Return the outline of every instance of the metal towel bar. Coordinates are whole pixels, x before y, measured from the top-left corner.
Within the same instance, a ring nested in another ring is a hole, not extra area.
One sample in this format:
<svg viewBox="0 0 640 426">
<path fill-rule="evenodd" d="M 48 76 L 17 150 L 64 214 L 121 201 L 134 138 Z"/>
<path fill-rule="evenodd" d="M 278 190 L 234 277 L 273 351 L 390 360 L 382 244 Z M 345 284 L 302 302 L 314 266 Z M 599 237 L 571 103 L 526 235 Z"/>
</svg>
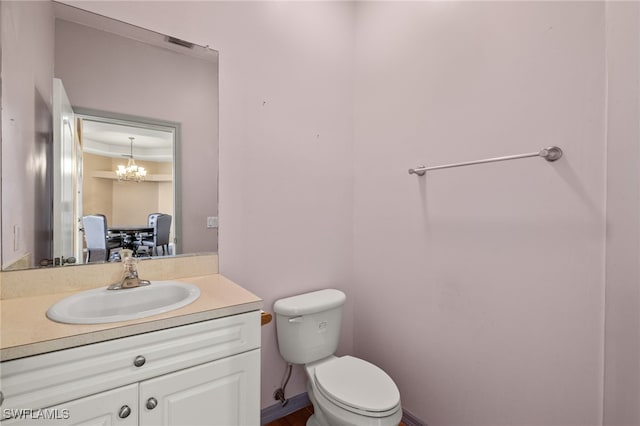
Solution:
<svg viewBox="0 0 640 426">
<path fill-rule="evenodd" d="M 425 175 L 427 171 L 441 169 L 487 163 L 533 157 L 541 157 L 550 162 L 556 161 L 562 157 L 563 153 L 559 147 L 555 146 L 551 146 L 543 149 L 538 152 L 514 155 L 505 156 L 479 160 L 428 167 L 424 166 L 420 166 L 416 168 L 407 170 L 409 174 L 415 174 L 419 176 Z"/>
</svg>

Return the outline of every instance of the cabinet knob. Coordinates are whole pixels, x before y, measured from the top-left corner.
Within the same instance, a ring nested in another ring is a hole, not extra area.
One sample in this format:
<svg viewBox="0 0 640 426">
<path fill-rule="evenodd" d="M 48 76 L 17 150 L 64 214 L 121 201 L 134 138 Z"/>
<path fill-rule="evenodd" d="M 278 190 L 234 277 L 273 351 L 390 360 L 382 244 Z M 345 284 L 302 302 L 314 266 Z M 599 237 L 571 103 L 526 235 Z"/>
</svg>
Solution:
<svg viewBox="0 0 640 426">
<path fill-rule="evenodd" d="M 128 417 L 131 413 L 131 409 L 129 406 L 125 405 L 121 407 L 119 411 L 118 416 L 123 419 Z"/>
<path fill-rule="evenodd" d="M 134 359 L 134 364 L 136 367 L 140 367 L 144 365 L 146 361 L 145 357 L 140 355 Z"/>
<path fill-rule="evenodd" d="M 147 400 L 146 405 L 147 409 L 151 410 L 153 409 L 157 406 L 158 402 L 154 397 L 152 397 Z"/>
</svg>

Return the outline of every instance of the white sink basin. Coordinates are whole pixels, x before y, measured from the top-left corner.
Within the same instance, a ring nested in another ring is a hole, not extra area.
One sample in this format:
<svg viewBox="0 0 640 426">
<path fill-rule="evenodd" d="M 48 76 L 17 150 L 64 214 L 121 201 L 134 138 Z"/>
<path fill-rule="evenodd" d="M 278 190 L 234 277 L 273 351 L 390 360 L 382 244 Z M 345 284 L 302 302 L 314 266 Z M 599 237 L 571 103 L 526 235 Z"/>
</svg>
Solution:
<svg viewBox="0 0 640 426">
<path fill-rule="evenodd" d="M 56 322 L 76 324 L 92 324 L 116 322 L 142 318 L 174 310 L 192 303 L 200 296 L 200 290 L 196 285 L 174 281 L 153 281 L 147 286 L 117 290 L 107 290 L 106 287 L 81 292 L 68 297 L 51 306 L 47 312 L 47 317 Z"/>
</svg>

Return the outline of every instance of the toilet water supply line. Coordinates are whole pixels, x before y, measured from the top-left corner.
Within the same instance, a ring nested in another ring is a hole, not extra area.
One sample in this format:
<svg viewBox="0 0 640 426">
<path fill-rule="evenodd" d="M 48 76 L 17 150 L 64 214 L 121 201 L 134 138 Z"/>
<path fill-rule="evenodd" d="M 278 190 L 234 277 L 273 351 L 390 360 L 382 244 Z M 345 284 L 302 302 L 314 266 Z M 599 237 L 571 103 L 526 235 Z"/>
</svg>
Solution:
<svg viewBox="0 0 640 426">
<path fill-rule="evenodd" d="M 286 406 L 289 400 L 285 398 L 285 389 L 288 382 L 290 378 L 292 371 L 293 364 L 287 362 L 287 364 L 283 378 L 280 388 L 276 389 L 273 395 L 274 399 L 280 401 L 282 407 Z"/>
</svg>

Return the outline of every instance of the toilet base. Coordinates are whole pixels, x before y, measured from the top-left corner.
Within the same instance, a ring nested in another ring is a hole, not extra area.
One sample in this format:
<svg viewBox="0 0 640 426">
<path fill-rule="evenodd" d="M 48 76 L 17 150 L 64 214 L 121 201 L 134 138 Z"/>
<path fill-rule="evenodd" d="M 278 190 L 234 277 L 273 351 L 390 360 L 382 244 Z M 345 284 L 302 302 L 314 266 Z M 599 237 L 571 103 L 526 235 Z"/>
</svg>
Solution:
<svg viewBox="0 0 640 426">
<path fill-rule="evenodd" d="M 323 426 L 319 423 L 318 422 L 315 414 L 314 414 L 307 419 L 306 426 Z"/>
<path fill-rule="evenodd" d="M 307 421 L 306 426 L 399 426 L 402 416 L 402 410 L 400 409 L 392 415 L 388 417 L 377 418 L 361 416 L 348 412 L 332 404 L 321 395 L 316 395 L 316 389 L 311 383 L 311 375 L 308 375 L 307 386 L 306 385 L 309 398 L 314 408 L 314 413 Z"/>
</svg>

